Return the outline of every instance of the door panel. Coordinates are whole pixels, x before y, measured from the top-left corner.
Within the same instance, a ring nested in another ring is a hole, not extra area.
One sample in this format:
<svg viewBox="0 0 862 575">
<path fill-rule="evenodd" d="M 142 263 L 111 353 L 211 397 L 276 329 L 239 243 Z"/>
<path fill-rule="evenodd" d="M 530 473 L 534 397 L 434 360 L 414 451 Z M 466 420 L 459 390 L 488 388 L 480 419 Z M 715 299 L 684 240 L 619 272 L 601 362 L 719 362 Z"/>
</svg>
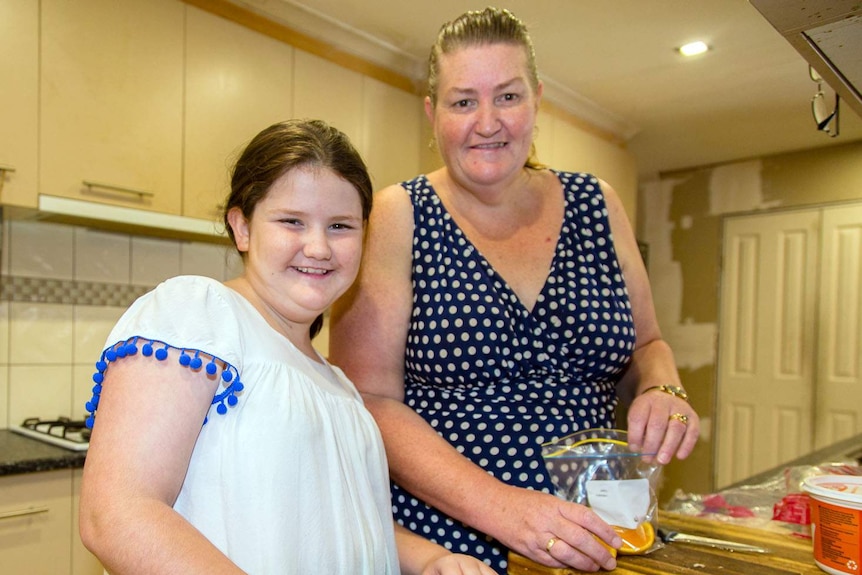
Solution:
<svg viewBox="0 0 862 575">
<path fill-rule="evenodd" d="M 817 265 L 819 210 L 732 218 L 725 221 L 718 364 L 717 487 L 742 479 L 810 451 L 812 444 L 812 432 L 816 291 L 816 274 L 807 271 Z"/>
<path fill-rule="evenodd" d="M 822 309 L 820 325 L 819 342 L 816 423 L 816 446 L 821 447 L 862 432 L 862 206 L 852 205 L 823 209 L 823 255 L 820 276 L 820 304 Z"/>
</svg>

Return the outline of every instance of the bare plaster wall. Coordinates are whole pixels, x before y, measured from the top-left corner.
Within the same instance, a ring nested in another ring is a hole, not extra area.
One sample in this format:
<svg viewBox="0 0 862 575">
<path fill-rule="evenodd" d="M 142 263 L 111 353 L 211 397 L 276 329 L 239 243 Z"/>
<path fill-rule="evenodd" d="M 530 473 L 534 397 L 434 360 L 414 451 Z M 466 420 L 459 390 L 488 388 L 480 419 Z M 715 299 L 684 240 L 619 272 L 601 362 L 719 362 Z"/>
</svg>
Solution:
<svg viewBox="0 0 862 575">
<path fill-rule="evenodd" d="M 678 489 L 693 493 L 708 493 L 714 488 L 713 437 L 720 277 L 721 273 L 721 233 L 723 217 L 732 214 L 862 199 L 862 141 L 821 148 L 660 175 L 639 185 L 638 238 L 649 245 L 648 267 L 658 319 L 664 336 L 673 349 L 682 381 L 691 394 L 692 403 L 703 418 L 703 437 L 692 456 L 684 461 L 675 461 L 666 467 L 660 498 L 664 502 Z"/>
</svg>

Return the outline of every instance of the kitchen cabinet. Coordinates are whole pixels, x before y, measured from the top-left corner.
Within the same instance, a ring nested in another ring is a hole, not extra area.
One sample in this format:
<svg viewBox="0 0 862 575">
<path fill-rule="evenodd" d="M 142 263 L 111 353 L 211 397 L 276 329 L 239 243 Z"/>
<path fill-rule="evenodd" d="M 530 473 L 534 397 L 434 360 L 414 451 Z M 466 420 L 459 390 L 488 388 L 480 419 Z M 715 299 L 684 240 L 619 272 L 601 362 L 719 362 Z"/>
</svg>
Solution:
<svg viewBox="0 0 862 575">
<path fill-rule="evenodd" d="M 345 133 L 357 149 L 364 155 L 365 151 L 360 144 L 362 140 L 362 108 L 363 90 L 362 75 L 342 67 L 309 53 L 297 50 L 295 54 L 294 69 L 294 116 L 298 118 L 315 118 L 323 120 Z"/>
<path fill-rule="evenodd" d="M 376 189 L 414 176 L 420 172 L 420 141 L 421 127 L 424 120 L 421 98 L 368 77 L 338 66 L 308 53 L 297 51 L 295 60 L 294 113 L 295 117 L 309 117 L 323 119 L 347 134 L 368 165 Z"/>
<path fill-rule="evenodd" d="M 39 2 L 12 0 L 0 0 L 0 76 L 3 86 L 0 90 L 0 201 L 5 204 L 35 207 L 37 187 L 38 79 L 38 60 Z"/>
<path fill-rule="evenodd" d="M 423 109 L 422 98 L 371 78 L 363 77 L 362 120 L 362 141 L 356 142 L 357 148 L 361 149 L 376 189 L 412 178 L 421 172 L 420 161 L 422 141 L 422 124 L 426 121 Z"/>
<path fill-rule="evenodd" d="M 293 48 L 286 44 L 194 7 L 188 5 L 186 35 L 185 146 L 182 215 L 213 221 L 221 215 L 221 206 L 229 190 L 230 170 L 236 157 L 248 141 L 262 129 L 276 122 L 290 118 L 292 114 L 292 88 Z"/>
<path fill-rule="evenodd" d="M 101 564 L 81 543 L 77 525 L 78 496 L 82 471 L 78 469 L 62 469 L 54 471 L 25 473 L 0 477 L 0 563 L 3 575 L 101 575 L 103 571 Z"/>
<path fill-rule="evenodd" d="M 40 134 L 39 193 L 172 214 L 180 214 L 182 167 L 184 4 L 175 0 L 41 0 Z"/>
<path fill-rule="evenodd" d="M 71 470 L 56 471 L 15 475 L 0 477 L 0 561 L 5 575 L 55 575 L 70 574 L 72 506 L 70 498 L 71 492 Z"/>
<path fill-rule="evenodd" d="M 72 543 L 71 552 L 71 575 L 102 575 L 104 570 L 101 564 L 96 557 L 85 548 L 81 540 L 78 526 L 80 490 L 83 471 L 82 469 L 74 469 L 72 472 L 72 513 L 71 536 Z"/>
</svg>

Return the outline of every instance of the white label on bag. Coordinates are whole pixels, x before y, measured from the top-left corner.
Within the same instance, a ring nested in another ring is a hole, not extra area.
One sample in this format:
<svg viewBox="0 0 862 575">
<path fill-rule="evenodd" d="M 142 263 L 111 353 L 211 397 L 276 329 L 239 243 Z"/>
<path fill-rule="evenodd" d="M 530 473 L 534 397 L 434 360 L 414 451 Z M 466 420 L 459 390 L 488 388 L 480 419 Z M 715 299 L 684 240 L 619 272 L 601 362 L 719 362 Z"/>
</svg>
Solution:
<svg viewBox="0 0 862 575">
<path fill-rule="evenodd" d="M 650 498 L 649 483 L 646 478 L 626 480 L 591 480 L 586 483 L 587 496 L 589 505 L 596 514 L 610 525 L 615 525 L 628 529 L 633 529 L 645 521 L 650 505 Z"/>
</svg>

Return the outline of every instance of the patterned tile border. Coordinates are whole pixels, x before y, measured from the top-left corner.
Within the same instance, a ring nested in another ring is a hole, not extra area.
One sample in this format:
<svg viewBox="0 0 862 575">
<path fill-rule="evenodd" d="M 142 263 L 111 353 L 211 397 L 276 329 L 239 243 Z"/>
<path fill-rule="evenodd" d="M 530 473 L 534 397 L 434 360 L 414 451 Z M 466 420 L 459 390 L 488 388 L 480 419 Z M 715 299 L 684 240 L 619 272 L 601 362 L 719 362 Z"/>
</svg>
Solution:
<svg viewBox="0 0 862 575">
<path fill-rule="evenodd" d="M 140 286 L 120 284 L 14 276 L 2 276 L 0 280 L 0 301 L 68 304 L 101 306 L 128 307 L 139 297 L 153 288 L 149 286 Z"/>
</svg>

